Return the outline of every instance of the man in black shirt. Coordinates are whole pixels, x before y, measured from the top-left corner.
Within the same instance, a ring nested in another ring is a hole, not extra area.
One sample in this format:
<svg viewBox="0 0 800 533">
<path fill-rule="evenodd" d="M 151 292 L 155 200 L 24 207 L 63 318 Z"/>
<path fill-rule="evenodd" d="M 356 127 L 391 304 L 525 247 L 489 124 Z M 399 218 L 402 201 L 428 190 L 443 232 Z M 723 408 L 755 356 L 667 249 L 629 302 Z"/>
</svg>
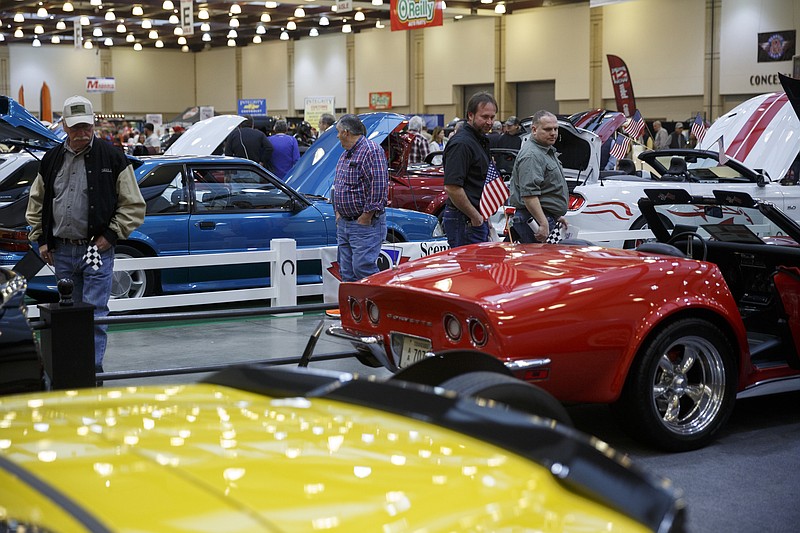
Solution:
<svg viewBox="0 0 800 533">
<path fill-rule="evenodd" d="M 269 169 L 270 162 L 272 155 L 273 147 L 268 138 L 262 131 L 258 130 L 253 127 L 253 118 L 248 116 L 240 125 L 237 129 L 230 133 L 225 142 L 224 155 L 246 158 L 256 162 Z"/>
</svg>

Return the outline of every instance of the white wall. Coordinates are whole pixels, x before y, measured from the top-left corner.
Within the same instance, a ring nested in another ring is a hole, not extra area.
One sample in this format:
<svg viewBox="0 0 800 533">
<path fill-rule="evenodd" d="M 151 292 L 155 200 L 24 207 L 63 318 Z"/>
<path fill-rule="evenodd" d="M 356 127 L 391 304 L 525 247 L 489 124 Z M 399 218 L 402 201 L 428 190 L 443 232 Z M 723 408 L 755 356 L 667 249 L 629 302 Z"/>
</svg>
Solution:
<svg viewBox="0 0 800 533">
<path fill-rule="evenodd" d="M 294 45 L 294 102 L 296 107 L 300 109 L 304 108 L 304 98 L 311 96 L 335 96 L 335 108 L 347 107 L 347 80 L 346 35 L 342 33 L 311 38 L 307 38 L 296 41 Z"/>
<path fill-rule="evenodd" d="M 392 93 L 392 107 L 409 106 L 409 89 L 410 83 L 408 67 L 408 40 L 411 32 L 403 31 L 390 32 L 388 20 L 385 28 L 366 31 L 354 35 L 355 47 L 354 51 L 355 69 L 354 76 L 357 81 L 355 91 L 355 108 L 365 108 L 369 107 L 369 93 L 388 91 Z"/>
<path fill-rule="evenodd" d="M 273 41 L 257 45 L 249 45 L 241 49 L 242 73 L 242 99 L 266 99 L 268 114 L 272 114 L 271 110 L 287 110 L 289 101 L 288 82 L 289 71 L 288 56 L 288 43 L 284 41 Z"/>
<path fill-rule="evenodd" d="M 43 83 L 47 83 L 50 90 L 53 111 L 60 113 L 64 100 L 72 95 L 86 95 L 92 103 L 96 112 L 103 112 L 100 94 L 86 94 L 86 77 L 100 77 L 100 65 L 99 54 L 97 50 L 76 49 L 72 46 L 60 45 L 49 45 L 43 43 L 42 47 L 35 48 L 27 44 L 9 44 L 10 84 L 12 98 L 17 99 L 20 86 L 24 88 L 25 103 L 28 110 L 38 114 L 40 110 L 40 93 Z"/>
<path fill-rule="evenodd" d="M 196 77 L 194 55 L 176 50 L 167 50 L 145 49 L 138 52 L 128 47 L 116 47 L 111 49 L 111 65 L 116 84 L 116 90 L 113 95 L 114 111 L 124 113 L 162 113 L 165 123 L 178 112 L 195 105 Z M 157 68 L 143 68 L 143 65 L 157 65 Z"/>
<path fill-rule="evenodd" d="M 505 76 L 507 82 L 521 82 L 551 80 L 556 80 L 555 93 L 556 100 L 567 100 L 588 99 L 590 77 L 589 8 L 587 4 L 534 10 L 507 16 L 504 48 L 506 52 L 506 63 Z"/>
<path fill-rule="evenodd" d="M 425 81 L 424 100 L 425 105 L 440 105 L 453 104 L 453 85 L 489 84 L 494 83 L 495 62 L 494 49 L 495 32 L 494 27 L 494 17 L 479 17 L 457 22 L 447 21 L 442 27 L 424 28 L 425 57 L 424 76 Z"/>
<path fill-rule="evenodd" d="M 705 21 L 706 15 L 705 0 L 638 0 L 603 7 L 603 53 L 619 56 L 628 65 L 635 97 L 648 97 L 702 95 L 704 78 L 703 64 L 705 41 Z M 604 55 L 603 99 L 614 99 L 614 93 L 606 60 Z"/>
<path fill-rule="evenodd" d="M 238 106 L 236 94 L 236 64 L 235 49 L 230 47 L 220 47 L 194 54 L 197 74 L 196 105 L 212 105 L 217 113 L 236 113 Z"/>
<path fill-rule="evenodd" d="M 725 94 L 756 94 L 782 90 L 780 84 L 768 85 L 756 85 L 751 83 L 751 76 L 772 75 L 780 72 L 792 75 L 792 61 L 770 62 L 757 63 L 758 33 L 797 29 L 800 24 L 800 0 L 775 0 L 754 2 L 753 0 L 722 0 L 722 12 L 720 38 L 720 93 Z M 796 45 L 796 50 L 800 53 L 800 45 Z"/>
</svg>

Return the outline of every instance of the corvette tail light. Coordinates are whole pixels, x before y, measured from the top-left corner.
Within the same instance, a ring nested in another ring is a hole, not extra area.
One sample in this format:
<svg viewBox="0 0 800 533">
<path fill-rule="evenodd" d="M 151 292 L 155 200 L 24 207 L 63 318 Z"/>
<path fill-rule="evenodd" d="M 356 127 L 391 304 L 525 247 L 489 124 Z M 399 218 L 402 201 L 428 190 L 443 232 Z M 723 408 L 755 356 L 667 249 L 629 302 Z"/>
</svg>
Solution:
<svg viewBox="0 0 800 533">
<path fill-rule="evenodd" d="M 27 231 L 23 231 L 0 229 L 0 250 L 11 252 L 27 252 L 30 248 Z"/>
<path fill-rule="evenodd" d="M 362 320 L 362 310 L 361 303 L 356 299 L 352 297 L 348 299 L 350 314 L 354 321 L 358 323 Z"/>
<path fill-rule="evenodd" d="M 457 318 L 451 314 L 447 314 L 444 318 L 444 326 L 445 332 L 449 340 L 454 342 L 460 340 L 462 333 L 462 328 L 461 324 Z"/>
<path fill-rule="evenodd" d="M 488 336 L 486 328 L 479 320 L 475 319 L 470 319 L 469 324 L 469 329 L 470 337 L 475 346 L 480 347 L 486 344 Z"/>
<path fill-rule="evenodd" d="M 379 321 L 380 315 L 379 309 L 377 305 L 372 300 L 367 300 L 366 305 L 367 315 L 369 320 L 373 325 L 377 325 Z"/>
<path fill-rule="evenodd" d="M 586 203 L 586 199 L 579 194 L 574 193 L 570 193 L 569 198 L 569 202 L 568 211 L 576 211 L 582 208 Z"/>
</svg>

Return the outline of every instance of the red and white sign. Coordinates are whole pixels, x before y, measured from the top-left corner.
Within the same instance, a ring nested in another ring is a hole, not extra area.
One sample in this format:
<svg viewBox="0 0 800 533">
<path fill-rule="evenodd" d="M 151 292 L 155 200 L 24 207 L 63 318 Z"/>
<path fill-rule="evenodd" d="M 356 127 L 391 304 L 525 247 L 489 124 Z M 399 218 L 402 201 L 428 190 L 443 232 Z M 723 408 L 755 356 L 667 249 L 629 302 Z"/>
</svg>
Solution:
<svg viewBox="0 0 800 533">
<path fill-rule="evenodd" d="M 443 13 L 441 0 L 391 0 L 390 8 L 391 30 L 394 31 L 416 29 L 435 26 L 441 26 L 443 23 Z"/>
<path fill-rule="evenodd" d="M 111 77 L 86 77 L 86 84 L 85 88 L 87 93 L 100 93 L 115 92 L 115 78 Z"/>
</svg>

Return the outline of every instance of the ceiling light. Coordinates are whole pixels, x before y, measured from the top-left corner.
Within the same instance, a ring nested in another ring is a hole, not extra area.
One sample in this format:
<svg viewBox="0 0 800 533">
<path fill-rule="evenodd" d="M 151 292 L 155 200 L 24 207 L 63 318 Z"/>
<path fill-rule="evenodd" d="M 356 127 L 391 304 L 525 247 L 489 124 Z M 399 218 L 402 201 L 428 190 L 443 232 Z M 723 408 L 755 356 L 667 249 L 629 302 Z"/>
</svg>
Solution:
<svg viewBox="0 0 800 533">
<path fill-rule="evenodd" d="M 228 32 L 227 37 L 229 39 L 234 39 L 238 37 L 238 33 L 233 29 L 232 29 Z"/>
<path fill-rule="evenodd" d="M 93 44 L 91 40 L 86 40 L 83 47 L 86 49 L 93 49 Z"/>
<path fill-rule="evenodd" d="M 286 31 L 282 31 L 279 38 L 284 41 L 287 40 L 289 40 L 289 36 L 287 32 Z"/>
<path fill-rule="evenodd" d="M 484 4 L 488 4 L 492 3 L 493 0 L 480 0 L 480 3 Z"/>
<path fill-rule="evenodd" d="M 53 35 L 51 38 L 51 43 L 54 44 L 60 44 L 60 36 L 56 35 Z M 3 40 L 2 35 L 1 33 L 0 35 L 0 41 L 2 41 Z"/>
<path fill-rule="evenodd" d="M 173 31 L 173 34 L 178 36 L 182 36 L 183 34 L 183 28 L 180 26 L 176 26 Z"/>
<path fill-rule="evenodd" d="M 157 31 L 153 29 L 148 33 L 148 38 L 151 39 L 156 40 L 159 38 L 158 33 Z"/>
<path fill-rule="evenodd" d="M 204 33 L 202 36 L 201 40 L 204 42 L 210 42 L 211 40 L 211 35 L 208 33 Z"/>
<path fill-rule="evenodd" d="M 263 13 L 260 18 L 261 22 L 270 22 L 271 20 L 271 16 L 267 13 Z"/>
<path fill-rule="evenodd" d="M 256 44 L 260 44 L 262 43 L 262 39 L 260 35 L 255 35 L 252 40 L 253 43 Z"/>
<path fill-rule="evenodd" d="M 104 45 L 108 47 L 114 46 L 113 45 L 113 40 L 109 37 L 107 37 L 104 41 Z"/>
<path fill-rule="evenodd" d="M 319 25 L 322 26 L 328 26 L 329 24 L 329 19 L 327 18 L 328 17 L 322 16 L 319 21 Z"/>
<path fill-rule="evenodd" d="M 165 0 L 162 5 L 162 9 L 167 10 L 173 10 L 174 8 L 173 2 L 170 0 Z"/>
<path fill-rule="evenodd" d="M 80 17 L 80 25 L 82 26 L 86 26 L 90 25 L 90 21 L 88 17 L 84 15 Z"/>
<path fill-rule="evenodd" d="M 305 12 L 303 8 L 301 7 L 297 7 L 294 12 L 294 16 L 300 18 L 304 17 L 305 16 Z"/>
<path fill-rule="evenodd" d="M 505 14 L 506 12 L 506 7 L 504 3 L 499 3 L 495 6 L 494 10 L 496 14 Z"/>
<path fill-rule="evenodd" d="M 74 11 L 74 7 L 71 2 L 68 1 L 63 3 L 62 10 L 65 12 L 72 12 Z"/>
<path fill-rule="evenodd" d="M 96 37 L 102 37 L 103 35 L 102 29 L 98 27 L 95 27 L 93 31 L 93 36 Z"/>
<path fill-rule="evenodd" d="M 135 42 L 135 38 L 133 34 L 128 34 L 126 37 L 126 42 L 132 43 Z"/>
<path fill-rule="evenodd" d="M 102 5 L 102 0 L 90 0 L 90 5 L 93 6 L 98 7 Z"/>
<path fill-rule="evenodd" d="M 372 0 L 372 5 L 377 6 L 383 5 L 383 0 Z"/>
<path fill-rule="evenodd" d="M 208 32 L 211 30 L 210 25 L 209 23 L 202 23 L 200 27 L 200 30 L 203 32 Z"/>
<path fill-rule="evenodd" d="M 37 11 L 37 17 L 44 18 L 46 18 L 48 15 L 47 9 L 43 7 L 40 7 Z"/>
<path fill-rule="evenodd" d="M 21 28 L 17 28 L 14 33 L 14 37 L 17 38 L 23 38 L 24 36 L 23 30 Z"/>
<path fill-rule="evenodd" d="M 312 37 L 317 37 L 319 34 L 317 28 L 311 28 L 311 29 L 309 32 L 309 36 Z"/>
<path fill-rule="evenodd" d="M 0 33 L 0 42 L 6 41 L 3 33 Z M 55 36 L 52 38 L 56 38 L 59 36 Z M 58 43 L 53 43 L 56 44 Z"/>
<path fill-rule="evenodd" d="M 295 22 L 290 20 L 287 24 L 286 27 L 287 30 L 292 31 L 296 30 L 297 28 L 297 26 Z"/>
<path fill-rule="evenodd" d="M 44 30 L 42 26 L 37 24 L 34 29 L 34 33 L 37 34 L 43 34 L 44 32 Z"/>
<path fill-rule="evenodd" d="M 56 29 L 59 30 L 66 30 L 66 24 L 63 20 L 59 20 L 56 25 Z"/>
<path fill-rule="evenodd" d="M 13 21 L 18 23 L 22 23 L 25 21 L 24 16 L 23 14 L 18 12 L 14 16 Z"/>
<path fill-rule="evenodd" d="M 141 25 L 142 29 L 151 29 L 152 27 L 152 22 L 148 19 L 143 19 Z"/>
<path fill-rule="evenodd" d="M 231 5 L 230 9 L 230 13 L 233 14 L 241 14 L 241 7 L 237 4 L 235 3 Z"/>
<path fill-rule="evenodd" d="M 338 8 L 336 4 L 333 4 L 331 7 L 331 11 L 336 12 L 338 11 Z"/>
<path fill-rule="evenodd" d="M 349 24 L 344 24 L 342 27 L 342 33 L 350 33 L 352 32 L 351 25 Z"/>
<path fill-rule="evenodd" d="M 137 42 L 137 43 L 134 44 L 133 49 L 136 51 L 141 51 L 143 48 L 141 44 Z"/>
<path fill-rule="evenodd" d="M 141 16 L 144 14 L 143 9 L 141 5 L 135 5 L 132 9 L 132 15 L 137 16 Z"/>
<path fill-rule="evenodd" d="M 256 27 L 256 34 L 257 34 L 261 35 L 266 34 L 267 31 L 265 26 L 264 26 L 260 24 Z"/>
<path fill-rule="evenodd" d="M 107 21 L 114 21 L 116 18 L 115 13 L 112 11 L 110 10 L 106 12 L 104 18 Z"/>
<path fill-rule="evenodd" d="M 376 25 L 375 26 L 376 28 L 381 29 L 385 28 L 385 26 L 381 21 L 380 19 L 376 21 Z"/>
<path fill-rule="evenodd" d="M 227 44 L 227 46 L 231 47 L 235 47 L 236 45 L 236 41 L 233 39 L 228 39 Z"/>
<path fill-rule="evenodd" d="M 239 26 L 239 21 L 236 17 L 232 17 L 229 22 L 229 26 L 232 28 L 238 28 Z"/>
<path fill-rule="evenodd" d="M 126 31 L 127 31 L 125 26 L 123 23 L 119 23 L 116 28 L 116 32 L 121 33 L 126 33 Z"/>
<path fill-rule="evenodd" d="M 208 20 L 209 18 L 209 13 L 206 8 L 201 8 L 198 13 L 198 19 L 203 20 Z"/>
<path fill-rule="evenodd" d="M 187 44 L 187 40 L 184 36 L 180 36 L 177 41 L 178 44 L 181 45 L 185 45 Z"/>
<path fill-rule="evenodd" d="M 155 47 L 158 48 L 162 48 L 164 47 L 164 43 L 160 40 L 157 40 L 155 43 Z"/>
<path fill-rule="evenodd" d="M 173 24 L 179 24 L 180 22 L 179 18 L 174 14 L 173 14 L 169 17 L 168 22 L 168 23 Z"/>
<path fill-rule="evenodd" d="M 361 11 L 357 11 L 354 16 L 355 21 L 363 21 L 365 20 L 365 16 L 363 12 Z"/>
<path fill-rule="evenodd" d="M 185 53 L 190 51 L 189 47 L 187 45 L 183 45 L 181 48 L 181 51 Z"/>
<path fill-rule="evenodd" d="M 274 9 L 278 7 L 278 3 L 274 1 L 266 1 L 265 3 L 265 7 L 269 9 Z"/>
<path fill-rule="evenodd" d="M 41 43 L 38 38 L 35 37 L 32 43 L 32 46 L 35 47 L 40 47 L 41 45 Z"/>
</svg>

